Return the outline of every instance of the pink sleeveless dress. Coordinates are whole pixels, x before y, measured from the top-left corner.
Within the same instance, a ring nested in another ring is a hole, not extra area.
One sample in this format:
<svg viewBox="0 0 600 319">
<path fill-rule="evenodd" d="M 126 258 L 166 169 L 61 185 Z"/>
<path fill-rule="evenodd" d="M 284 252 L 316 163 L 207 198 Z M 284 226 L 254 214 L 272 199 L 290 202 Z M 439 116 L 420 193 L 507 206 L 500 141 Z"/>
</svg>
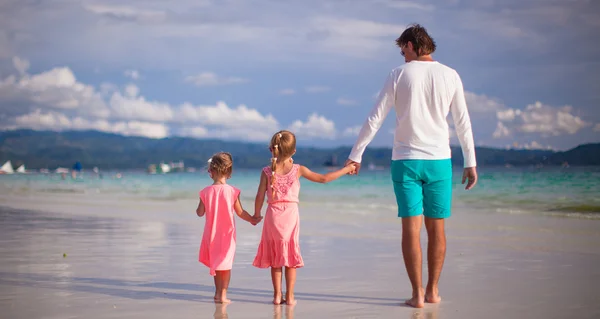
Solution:
<svg viewBox="0 0 600 319">
<path fill-rule="evenodd" d="M 299 268 L 304 266 L 303 260 L 301 256 L 299 242 L 299 212 L 298 208 L 300 184 L 298 176 L 299 165 L 294 164 L 288 174 L 284 175 L 276 174 L 274 186 L 275 190 L 275 199 L 272 195 L 271 183 L 272 171 L 270 167 L 266 167 L 262 170 L 266 175 L 268 180 L 267 199 L 268 204 L 263 224 L 262 236 L 253 265 L 259 268 L 280 267 Z"/>
<path fill-rule="evenodd" d="M 215 271 L 229 270 L 232 269 L 236 247 L 236 232 L 234 214 L 234 205 L 240 193 L 238 189 L 225 183 L 224 185 L 212 185 L 205 188 L 199 193 L 201 199 L 205 207 L 205 225 L 199 255 L 199 261 L 210 269 L 210 276 L 216 276 Z"/>
</svg>

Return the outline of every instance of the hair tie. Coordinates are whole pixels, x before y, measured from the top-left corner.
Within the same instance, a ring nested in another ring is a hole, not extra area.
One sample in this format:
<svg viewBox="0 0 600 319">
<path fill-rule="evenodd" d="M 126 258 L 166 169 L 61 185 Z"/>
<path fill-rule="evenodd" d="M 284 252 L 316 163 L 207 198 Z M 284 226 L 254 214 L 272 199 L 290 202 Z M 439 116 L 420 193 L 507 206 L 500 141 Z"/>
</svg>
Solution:
<svg viewBox="0 0 600 319">
<path fill-rule="evenodd" d="M 277 157 L 274 157 L 270 160 L 274 161 L 277 161 Z"/>
<path fill-rule="evenodd" d="M 209 158 L 207 162 L 210 163 L 212 163 L 212 158 Z"/>
<path fill-rule="evenodd" d="M 275 174 L 274 170 L 273 172 L 272 170 L 272 176 L 276 175 Z"/>
<path fill-rule="evenodd" d="M 282 134 L 280 133 L 278 133 L 278 137 L 281 138 L 282 138 Z"/>
<path fill-rule="evenodd" d="M 278 145 L 274 145 L 274 148 L 278 148 Z"/>
</svg>

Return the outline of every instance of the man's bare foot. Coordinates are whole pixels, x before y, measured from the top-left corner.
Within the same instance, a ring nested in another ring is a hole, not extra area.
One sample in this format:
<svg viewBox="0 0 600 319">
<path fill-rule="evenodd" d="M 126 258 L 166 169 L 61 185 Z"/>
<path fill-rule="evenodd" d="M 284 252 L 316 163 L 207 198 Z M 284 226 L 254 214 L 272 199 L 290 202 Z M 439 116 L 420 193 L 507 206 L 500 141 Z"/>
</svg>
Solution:
<svg viewBox="0 0 600 319">
<path fill-rule="evenodd" d="M 430 303 L 437 303 L 441 302 L 441 297 L 439 296 L 439 292 L 438 288 L 434 288 L 436 289 L 428 289 L 425 295 L 425 302 Z"/>
<path fill-rule="evenodd" d="M 217 298 L 219 299 L 215 299 L 215 303 L 222 304 L 227 304 L 231 303 L 231 300 L 230 299 L 222 298 Z"/>
<path fill-rule="evenodd" d="M 280 292 L 275 292 L 274 295 L 273 304 L 275 305 L 279 305 L 285 303 L 285 301 L 282 297 L 282 293 Z"/>
<path fill-rule="evenodd" d="M 413 293 L 413 297 L 405 302 L 408 305 L 415 308 L 423 308 L 424 306 L 424 290 L 421 288 L 420 288 L 418 293 L 417 294 Z"/>
</svg>

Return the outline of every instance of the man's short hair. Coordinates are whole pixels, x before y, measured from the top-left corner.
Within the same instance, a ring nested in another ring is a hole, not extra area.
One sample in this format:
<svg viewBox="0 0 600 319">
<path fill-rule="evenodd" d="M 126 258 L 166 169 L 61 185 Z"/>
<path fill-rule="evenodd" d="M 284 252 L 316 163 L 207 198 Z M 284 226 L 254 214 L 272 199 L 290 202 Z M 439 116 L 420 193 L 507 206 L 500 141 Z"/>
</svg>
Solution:
<svg viewBox="0 0 600 319">
<path fill-rule="evenodd" d="M 428 55 L 433 53 L 436 49 L 436 44 L 434 40 L 430 37 L 425 28 L 418 24 L 411 24 L 396 40 L 396 44 L 400 47 L 406 46 L 408 42 L 412 43 L 414 50 L 418 56 Z"/>
</svg>

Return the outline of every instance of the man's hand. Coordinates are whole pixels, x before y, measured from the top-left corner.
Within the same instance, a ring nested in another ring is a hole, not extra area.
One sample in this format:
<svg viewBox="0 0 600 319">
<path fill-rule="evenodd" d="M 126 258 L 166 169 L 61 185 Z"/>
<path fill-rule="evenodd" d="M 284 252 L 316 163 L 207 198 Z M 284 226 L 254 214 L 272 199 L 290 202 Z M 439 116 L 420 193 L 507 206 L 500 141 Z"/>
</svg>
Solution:
<svg viewBox="0 0 600 319">
<path fill-rule="evenodd" d="M 361 165 L 362 164 L 353 161 L 349 159 L 345 162 L 344 166 L 353 165 L 355 166 L 355 170 L 352 172 L 348 174 L 350 175 L 357 175 L 359 172 Z"/>
<path fill-rule="evenodd" d="M 465 181 L 468 181 L 466 186 L 465 189 L 468 190 L 472 189 L 476 184 L 478 179 L 477 170 L 476 172 L 476 167 L 470 167 L 464 169 L 462 180 L 462 184 L 465 184 Z"/>
</svg>

